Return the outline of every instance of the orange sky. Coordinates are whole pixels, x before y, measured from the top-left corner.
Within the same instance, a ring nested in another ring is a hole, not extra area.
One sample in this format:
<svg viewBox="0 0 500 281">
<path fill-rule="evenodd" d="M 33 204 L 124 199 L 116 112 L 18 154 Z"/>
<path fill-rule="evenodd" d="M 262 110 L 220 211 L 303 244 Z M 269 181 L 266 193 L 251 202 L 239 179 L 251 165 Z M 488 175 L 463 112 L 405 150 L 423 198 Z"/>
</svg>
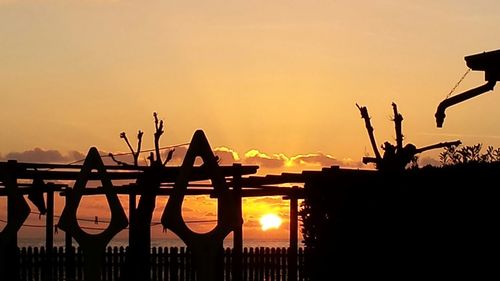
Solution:
<svg viewBox="0 0 500 281">
<path fill-rule="evenodd" d="M 71 151 L 85 153 L 91 145 L 103 151 L 127 151 L 118 134 L 123 130 L 132 135 L 139 129 L 145 130 L 145 147 L 151 148 L 152 112 L 157 111 L 167 124 L 162 145 L 186 143 L 198 127 L 205 131 L 213 147 L 226 147 L 246 162 L 257 162 L 276 172 L 291 169 L 316 168 L 324 164 L 358 165 L 362 156 L 372 153 L 364 127 L 354 103 L 368 106 L 378 142 L 394 139 L 390 103 L 395 101 L 404 117 L 403 127 L 406 140 L 420 146 L 442 141 L 460 139 L 466 144 L 500 145 L 500 125 L 497 121 L 500 102 L 498 90 L 448 109 L 444 129 L 435 128 L 434 114 L 436 107 L 466 70 L 464 56 L 500 48 L 500 2 L 493 0 L 464 1 L 336 1 L 324 0 L 302 1 L 221 1 L 203 1 L 71 0 L 0 0 L 0 129 L 0 159 L 7 159 L 11 152 L 21 153 L 38 148 L 52 151 L 60 163 L 75 158 Z M 456 92 L 483 84 L 483 73 L 471 72 Z M 435 157 L 437 153 L 429 153 L 421 157 Z"/>
</svg>

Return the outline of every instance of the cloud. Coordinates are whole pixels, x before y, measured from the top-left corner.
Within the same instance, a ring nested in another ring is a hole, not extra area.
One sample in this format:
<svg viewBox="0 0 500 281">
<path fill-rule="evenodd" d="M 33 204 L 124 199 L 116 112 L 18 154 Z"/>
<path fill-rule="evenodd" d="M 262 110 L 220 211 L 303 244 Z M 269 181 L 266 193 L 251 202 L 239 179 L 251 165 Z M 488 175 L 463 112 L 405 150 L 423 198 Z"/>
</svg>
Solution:
<svg viewBox="0 0 500 281">
<path fill-rule="evenodd" d="M 225 164 L 231 164 L 235 162 L 240 160 L 239 154 L 235 151 L 227 147 L 218 147 L 214 149 L 214 154 L 219 157 L 220 160 L 220 164 L 224 165 Z"/>
<path fill-rule="evenodd" d="M 359 161 L 355 161 L 351 159 L 338 159 L 328 154 L 319 152 L 315 153 L 299 154 L 292 156 L 288 156 L 282 153 L 267 154 L 256 149 L 249 150 L 241 156 L 235 151 L 228 147 L 222 146 L 217 147 L 213 150 L 214 154 L 219 157 L 221 165 L 230 165 L 236 162 L 249 165 L 258 165 L 263 171 L 270 170 L 297 171 L 311 169 L 320 169 L 324 167 L 336 166 L 360 168 L 365 166 Z M 73 151 L 63 152 L 56 150 L 37 148 L 20 152 L 10 152 L 4 155 L 0 155 L 0 161 L 13 160 L 17 160 L 21 162 L 62 163 L 70 163 L 78 161 L 81 164 L 85 158 L 86 152 Z M 186 145 L 175 148 L 172 159 L 168 165 L 171 166 L 177 166 L 181 165 L 188 149 Z M 116 160 L 130 164 L 134 162 L 131 154 L 120 155 L 121 153 L 114 153 Z M 104 151 L 99 151 L 106 165 L 115 165 L 116 163 L 109 157 L 109 153 Z M 143 166 L 148 165 L 148 153 L 142 153 L 139 157 L 139 164 Z M 170 150 L 163 150 L 161 159 L 165 160 Z M 199 165 L 203 162 L 198 158 L 195 165 Z"/>
<path fill-rule="evenodd" d="M 58 150 L 46 150 L 39 148 L 34 148 L 33 150 L 29 150 L 21 152 L 9 152 L 4 156 L 0 158 L 2 160 L 16 160 L 22 162 L 33 162 L 56 163 L 67 163 L 79 160 L 85 158 L 85 155 L 80 152 L 76 151 L 71 151 L 64 155 Z"/>
<path fill-rule="evenodd" d="M 213 151 L 214 155 L 218 156 L 220 160 L 220 165 L 229 165 L 240 160 L 239 154 L 235 151 L 227 147 L 216 147 Z M 181 165 L 185 156 L 187 152 L 188 147 L 186 146 L 176 147 L 173 156 L 173 157 L 170 163 L 172 165 Z M 194 164 L 199 165 L 203 162 L 198 159 Z"/>
<path fill-rule="evenodd" d="M 251 164 L 258 165 L 264 168 L 269 168 L 274 169 L 284 167 L 285 163 L 287 160 L 285 157 L 284 159 L 282 154 L 275 154 L 270 156 L 270 155 L 261 152 L 258 150 L 254 149 L 245 153 L 243 161 L 246 164 Z"/>
<path fill-rule="evenodd" d="M 258 150 L 254 149 L 245 153 L 245 158 L 241 161 L 246 164 L 252 164 L 261 166 L 262 168 L 279 169 L 290 169 L 288 168 L 300 169 L 317 168 L 334 166 L 351 167 L 359 168 L 363 166 L 361 161 L 355 161 L 351 159 L 344 159 L 340 160 L 328 154 L 320 153 L 299 154 L 294 156 L 288 156 L 282 153 L 273 154 L 269 155 Z"/>
<path fill-rule="evenodd" d="M 259 228 L 261 227 L 260 222 L 256 219 L 246 219 L 248 220 L 244 220 L 244 226 L 248 228 Z"/>
<path fill-rule="evenodd" d="M 418 163 L 421 167 L 429 165 L 437 167 L 439 167 L 441 166 L 441 162 L 438 160 L 434 158 L 430 157 L 422 157 L 418 159 Z"/>
<path fill-rule="evenodd" d="M 280 197 L 281 198 L 271 197 L 260 197 L 255 199 L 254 200 L 253 198 L 252 203 L 256 203 L 273 204 L 281 204 L 283 203 L 283 199 Z"/>
<path fill-rule="evenodd" d="M 64 153 L 60 151 L 51 149 L 47 150 L 40 148 L 34 148 L 34 149 L 21 152 L 10 152 L 4 155 L 0 155 L 0 161 L 16 160 L 20 162 L 39 163 L 43 163 L 82 164 L 86 157 L 86 151 L 85 153 L 77 151 L 69 151 Z M 110 154 L 108 152 L 100 151 L 99 152 L 105 165 L 117 165 L 108 155 Z M 133 164 L 133 157 L 130 155 L 116 155 L 115 159 L 129 164 Z M 142 159 L 139 160 L 140 164 L 146 164 L 145 162 L 141 162 Z"/>
<path fill-rule="evenodd" d="M 214 155 L 219 156 L 221 165 L 226 165 L 234 163 L 237 158 L 234 157 L 239 157 L 237 153 L 225 147 L 220 147 L 213 150 Z M 186 146 L 175 147 L 172 160 L 168 163 L 172 166 L 176 166 L 181 165 L 186 155 L 188 147 Z M 195 162 L 195 165 L 200 165 L 203 163 L 198 157 Z M 168 153 L 168 149 L 165 153 L 164 159 Z"/>
<path fill-rule="evenodd" d="M 363 166 L 361 161 L 355 161 L 349 158 L 343 159 L 338 159 L 330 155 L 322 153 L 314 153 L 312 154 L 298 155 L 291 158 L 291 160 L 294 165 L 305 166 L 328 167 L 332 166 L 351 167 L 359 168 Z"/>
<path fill-rule="evenodd" d="M 315 154 L 298 155 L 291 158 L 292 163 L 299 165 L 323 166 L 327 166 L 340 165 L 342 164 L 342 162 L 331 156 L 326 154 L 320 153 L 313 153 Z"/>
</svg>

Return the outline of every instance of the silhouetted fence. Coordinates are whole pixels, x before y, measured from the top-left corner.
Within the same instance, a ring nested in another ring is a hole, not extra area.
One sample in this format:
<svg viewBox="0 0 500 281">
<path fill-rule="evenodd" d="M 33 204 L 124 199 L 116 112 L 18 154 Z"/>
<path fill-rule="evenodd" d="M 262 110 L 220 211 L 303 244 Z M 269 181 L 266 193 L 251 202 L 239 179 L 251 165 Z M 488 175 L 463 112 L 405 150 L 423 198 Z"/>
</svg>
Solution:
<svg viewBox="0 0 500 281">
<path fill-rule="evenodd" d="M 23 281 L 36 281 L 83 280 L 83 254 L 79 248 L 68 253 L 65 252 L 63 247 L 55 248 L 50 253 L 43 247 L 23 247 L 19 252 L 19 279 Z M 289 280 L 289 270 L 288 261 L 291 254 L 288 248 L 270 248 L 259 247 L 255 248 L 244 248 L 242 255 L 242 280 L 270 280 L 274 281 Z M 152 247 L 151 252 L 151 281 L 179 281 L 196 280 L 195 272 L 192 270 L 191 255 L 190 251 L 183 247 Z M 121 267 L 125 263 L 127 247 L 108 247 L 103 265 L 102 276 L 102 281 L 112 281 L 119 280 Z M 232 280 L 232 271 L 233 251 L 227 247 L 224 251 L 224 272 L 225 280 Z M 297 256 L 297 280 L 306 280 L 305 269 L 305 250 L 300 247 Z"/>
</svg>

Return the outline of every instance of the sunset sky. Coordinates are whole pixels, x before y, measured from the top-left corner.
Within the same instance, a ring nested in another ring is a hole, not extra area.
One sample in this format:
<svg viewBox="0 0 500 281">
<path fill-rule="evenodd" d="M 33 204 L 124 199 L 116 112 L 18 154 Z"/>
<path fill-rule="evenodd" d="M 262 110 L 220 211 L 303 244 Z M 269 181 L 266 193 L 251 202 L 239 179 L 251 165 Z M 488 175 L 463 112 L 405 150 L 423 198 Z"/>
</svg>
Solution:
<svg viewBox="0 0 500 281">
<path fill-rule="evenodd" d="M 500 97 L 498 89 L 447 110 L 444 128 L 436 128 L 434 117 L 436 108 L 467 69 L 463 56 L 500 49 L 500 2 L 496 0 L 349 1 L 321 0 L 234 1 L 45 0 L 0 0 L 0 159 L 16 158 L 32 161 L 70 162 L 85 154 L 92 145 L 105 152 L 128 151 L 118 134 L 123 131 L 133 137 L 139 128 L 145 131 L 144 148 L 152 148 L 152 112 L 157 111 L 167 124 L 162 146 L 189 142 L 196 128 L 204 130 L 212 146 L 241 162 L 262 165 L 261 173 L 308 169 L 337 164 L 348 167 L 359 167 L 362 156 L 373 155 L 363 123 L 355 104 L 365 105 L 369 109 L 378 142 L 394 141 L 391 102 L 396 102 L 404 118 L 403 128 L 406 140 L 419 147 L 437 142 L 460 139 L 465 144 L 500 145 Z M 457 89 L 456 94 L 484 83 L 483 72 L 472 71 Z M 423 154 L 421 158 L 436 157 L 437 152 Z M 282 205 L 276 212 L 288 212 Z"/>
</svg>

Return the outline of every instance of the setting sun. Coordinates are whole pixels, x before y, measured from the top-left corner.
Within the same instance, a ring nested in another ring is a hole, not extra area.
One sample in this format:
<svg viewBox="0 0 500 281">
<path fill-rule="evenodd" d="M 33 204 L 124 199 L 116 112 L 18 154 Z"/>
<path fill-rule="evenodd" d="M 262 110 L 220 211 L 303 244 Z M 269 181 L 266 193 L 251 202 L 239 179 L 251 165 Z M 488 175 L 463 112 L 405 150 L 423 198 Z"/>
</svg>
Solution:
<svg viewBox="0 0 500 281">
<path fill-rule="evenodd" d="M 275 214 L 266 214 L 260 218 L 261 229 L 264 231 L 266 231 L 273 228 L 276 229 L 278 229 L 282 223 L 282 219 L 278 216 Z"/>
</svg>

